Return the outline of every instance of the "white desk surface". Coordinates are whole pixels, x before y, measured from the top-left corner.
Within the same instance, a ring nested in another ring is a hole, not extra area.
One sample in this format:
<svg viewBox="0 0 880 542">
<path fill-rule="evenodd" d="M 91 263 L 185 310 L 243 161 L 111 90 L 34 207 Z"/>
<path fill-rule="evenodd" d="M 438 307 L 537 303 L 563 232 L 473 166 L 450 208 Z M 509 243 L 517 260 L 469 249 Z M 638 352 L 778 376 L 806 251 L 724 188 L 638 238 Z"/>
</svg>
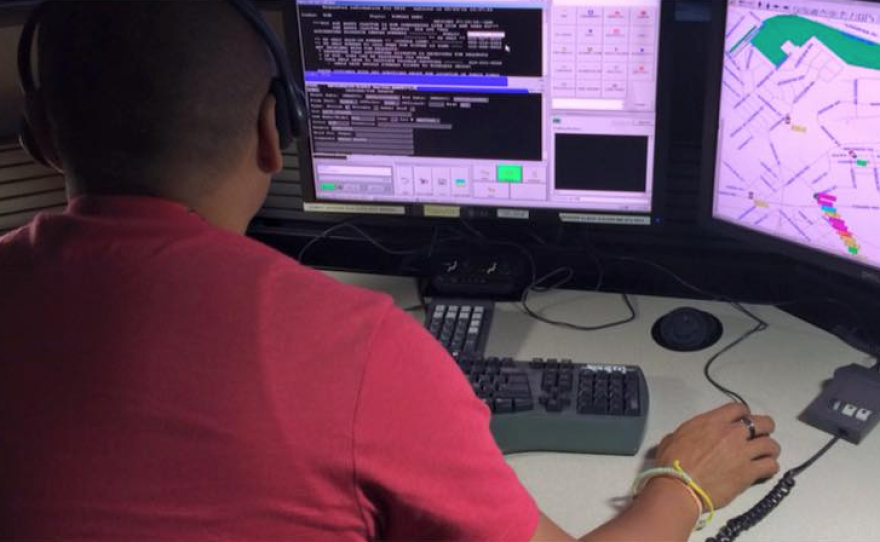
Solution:
<svg viewBox="0 0 880 542">
<path fill-rule="evenodd" d="M 598 332 L 577 332 L 536 322 L 512 304 L 497 303 L 486 354 L 524 360 L 539 357 L 571 358 L 576 362 L 633 364 L 641 366 L 649 384 L 650 406 L 645 443 L 636 457 L 535 453 L 508 456 L 508 460 L 544 512 L 572 535 L 580 536 L 614 515 L 637 473 L 643 468 L 647 451 L 688 417 L 723 404 L 727 399 L 704 379 L 703 367 L 709 356 L 753 326 L 753 322 L 727 304 L 645 296 L 632 296 L 639 318 L 631 324 Z M 784 449 L 780 461 L 783 472 L 805 461 L 831 437 L 796 420 L 837 367 L 854 363 L 869 365 L 872 360 L 822 330 L 772 307 L 749 307 L 771 324 L 768 330 L 753 337 L 716 361 L 712 376 L 747 399 L 755 412 L 771 414 L 778 424 L 775 436 Z M 880 541 L 880 429 L 857 446 L 842 441 L 799 477 L 791 495 L 763 522 L 740 536 L 741 541 Z M 684 304 L 712 312 L 721 320 L 725 330 L 720 343 L 706 351 L 688 354 L 673 353 L 654 344 L 649 331 L 656 318 Z M 619 294 L 560 291 L 530 298 L 530 305 L 549 317 L 586 324 L 599 324 L 628 315 Z M 338 280 L 391 294 L 401 308 L 418 304 L 413 279 L 344 273 L 332 273 Z M 778 478 L 752 488 L 719 513 L 711 526 L 691 538 L 700 541 L 713 534 L 728 519 L 746 511 L 770 490 Z"/>
</svg>

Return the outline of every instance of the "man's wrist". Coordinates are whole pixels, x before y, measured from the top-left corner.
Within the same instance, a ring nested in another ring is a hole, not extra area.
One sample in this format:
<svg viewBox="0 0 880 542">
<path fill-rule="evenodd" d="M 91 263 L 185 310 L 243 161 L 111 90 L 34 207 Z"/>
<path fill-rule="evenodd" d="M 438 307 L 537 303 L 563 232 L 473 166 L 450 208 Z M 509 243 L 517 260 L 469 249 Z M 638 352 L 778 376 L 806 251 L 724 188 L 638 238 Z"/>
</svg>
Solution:
<svg viewBox="0 0 880 542">
<path fill-rule="evenodd" d="M 649 480 L 640 494 L 640 499 L 647 498 L 663 504 L 670 516 L 674 516 L 686 521 L 691 525 L 696 524 L 703 512 L 700 500 L 686 484 L 675 478 L 664 476 L 658 476 Z"/>
</svg>

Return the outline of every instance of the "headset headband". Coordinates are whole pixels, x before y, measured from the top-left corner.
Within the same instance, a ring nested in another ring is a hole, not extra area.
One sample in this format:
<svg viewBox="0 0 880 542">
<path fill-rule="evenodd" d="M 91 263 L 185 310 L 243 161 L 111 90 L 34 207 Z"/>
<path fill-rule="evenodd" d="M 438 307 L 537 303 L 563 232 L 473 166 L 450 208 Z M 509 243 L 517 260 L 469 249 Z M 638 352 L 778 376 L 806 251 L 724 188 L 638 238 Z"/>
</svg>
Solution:
<svg viewBox="0 0 880 542">
<path fill-rule="evenodd" d="M 31 94 L 37 92 L 37 86 L 33 75 L 32 62 L 32 48 L 35 34 L 41 15 L 45 8 L 45 3 L 41 2 L 34 10 L 29 17 L 22 31 L 19 42 L 17 61 L 18 65 L 20 86 L 25 94 Z"/>
</svg>

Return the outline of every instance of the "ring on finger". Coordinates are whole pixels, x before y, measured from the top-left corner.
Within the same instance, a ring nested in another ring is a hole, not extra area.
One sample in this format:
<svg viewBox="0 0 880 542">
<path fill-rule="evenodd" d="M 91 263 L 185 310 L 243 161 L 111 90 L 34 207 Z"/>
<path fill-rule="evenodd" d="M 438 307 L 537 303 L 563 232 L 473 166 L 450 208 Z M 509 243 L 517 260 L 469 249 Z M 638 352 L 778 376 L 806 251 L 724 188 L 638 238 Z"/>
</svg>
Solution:
<svg viewBox="0 0 880 542">
<path fill-rule="evenodd" d="M 757 432 L 754 421 L 748 417 L 742 417 L 740 420 L 746 427 L 748 430 L 748 440 L 754 440 L 757 436 Z"/>
</svg>

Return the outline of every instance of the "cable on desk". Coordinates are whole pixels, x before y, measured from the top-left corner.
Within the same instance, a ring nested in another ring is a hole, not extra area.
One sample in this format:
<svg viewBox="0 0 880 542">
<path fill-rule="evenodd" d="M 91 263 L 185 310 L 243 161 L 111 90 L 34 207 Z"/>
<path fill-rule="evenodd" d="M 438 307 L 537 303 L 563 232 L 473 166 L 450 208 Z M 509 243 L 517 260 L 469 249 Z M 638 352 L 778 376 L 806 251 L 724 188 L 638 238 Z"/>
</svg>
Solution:
<svg viewBox="0 0 880 542">
<path fill-rule="evenodd" d="M 416 255 L 422 252 L 419 250 L 400 250 L 388 248 L 367 233 L 362 229 L 350 221 L 343 221 L 325 230 L 305 244 L 298 254 L 297 259 L 302 264 L 306 252 L 313 246 L 319 242 L 329 237 L 333 232 L 344 229 L 349 229 L 354 231 L 372 245 L 386 254 L 395 255 Z"/>
<path fill-rule="evenodd" d="M 629 297 L 626 293 L 621 294 L 623 301 L 629 312 L 629 316 L 622 319 L 604 324 L 589 326 L 551 319 L 536 313 L 528 304 L 528 297 L 531 292 L 546 292 L 560 287 L 567 283 L 574 275 L 574 270 L 569 267 L 563 267 L 549 273 L 524 289 L 521 300 L 521 306 L 525 313 L 534 319 L 550 325 L 567 328 L 578 331 L 597 331 L 611 328 L 627 324 L 636 320 L 638 315 Z M 549 286 L 542 286 L 549 278 L 564 272 L 566 276 Z M 601 270 L 597 282 L 597 288 L 601 286 L 602 276 Z"/>
<path fill-rule="evenodd" d="M 799 466 L 787 471 L 771 491 L 754 506 L 745 513 L 731 519 L 722 527 L 714 537 L 707 538 L 705 542 L 732 542 L 743 532 L 755 526 L 768 516 L 791 492 L 796 483 L 795 478 L 808 468 L 826 453 L 839 441 L 840 437 L 834 437 L 806 462 Z"/>
<path fill-rule="evenodd" d="M 480 241 L 488 244 L 513 247 L 525 255 L 530 265 L 531 277 L 531 282 L 523 291 L 520 301 L 521 309 L 530 317 L 538 321 L 551 325 L 579 331 L 597 331 L 611 328 L 627 324 L 636 320 L 638 315 L 629 297 L 626 293 L 621 294 L 629 315 L 623 319 L 603 324 L 592 326 L 581 325 L 564 321 L 556 320 L 543 316 L 530 307 L 528 303 L 529 296 L 532 292 L 545 293 L 563 286 L 573 279 L 575 273 L 573 268 L 569 266 L 560 267 L 541 277 L 537 277 L 537 266 L 531 253 L 523 246 L 515 242 L 490 240 L 487 236 L 465 220 L 461 218 L 460 222 L 465 229 L 477 237 Z M 604 270 L 601 264 L 601 260 L 591 251 L 587 250 L 588 255 L 593 259 L 597 269 L 597 282 L 594 288 L 597 292 L 601 287 L 604 280 Z M 545 285 L 549 280 L 561 274 L 565 275 L 550 285 Z"/>
<path fill-rule="evenodd" d="M 421 278 L 416 278 L 416 288 L 419 304 L 411 306 L 401 309 L 405 312 L 412 312 L 427 309 L 428 303 L 425 297 L 425 293 L 428 285 L 428 281 Z"/>
<path fill-rule="evenodd" d="M 746 512 L 728 521 L 714 537 L 707 538 L 705 542 L 732 542 L 743 532 L 755 526 L 768 516 L 791 492 L 796 483 L 795 478 L 822 457 L 839 441 L 840 437 L 834 437 L 806 462 L 786 472 L 777 484 L 754 506 Z M 710 368 L 717 359 L 743 342 L 753 335 L 767 329 L 769 324 L 737 301 L 724 296 L 716 295 L 692 285 L 661 265 L 649 261 L 632 258 L 624 258 L 631 261 L 640 261 L 667 273 L 684 286 L 705 295 L 728 303 L 739 311 L 755 321 L 756 325 L 751 329 L 713 355 L 704 366 L 704 375 L 711 384 L 733 400 L 740 402 L 748 408 L 748 403 L 737 393 L 723 386 L 711 377 Z"/>
<path fill-rule="evenodd" d="M 707 361 L 703 369 L 704 376 L 711 385 L 734 401 L 739 402 L 749 407 L 748 402 L 739 394 L 721 384 L 712 377 L 710 371 L 713 364 L 721 357 L 754 335 L 764 331 L 769 328 L 769 324 L 744 306 L 740 302 L 723 295 L 707 291 L 690 283 L 666 267 L 651 261 L 632 257 L 615 257 L 614 259 L 644 264 L 654 268 L 666 274 L 685 287 L 701 295 L 717 301 L 725 302 L 755 322 L 755 326 L 711 356 Z"/>
<path fill-rule="evenodd" d="M 738 303 L 730 300 L 729 304 L 755 321 L 756 325 L 752 328 L 711 356 L 704 366 L 704 375 L 710 384 L 733 400 L 741 403 L 749 409 L 749 404 L 741 395 L 719 383 L 711 376 L 710 369 L 716 360 L 745 341 L 753 335 L 764 331 L 769 327 L 768 323 Z"/>
</svg>

